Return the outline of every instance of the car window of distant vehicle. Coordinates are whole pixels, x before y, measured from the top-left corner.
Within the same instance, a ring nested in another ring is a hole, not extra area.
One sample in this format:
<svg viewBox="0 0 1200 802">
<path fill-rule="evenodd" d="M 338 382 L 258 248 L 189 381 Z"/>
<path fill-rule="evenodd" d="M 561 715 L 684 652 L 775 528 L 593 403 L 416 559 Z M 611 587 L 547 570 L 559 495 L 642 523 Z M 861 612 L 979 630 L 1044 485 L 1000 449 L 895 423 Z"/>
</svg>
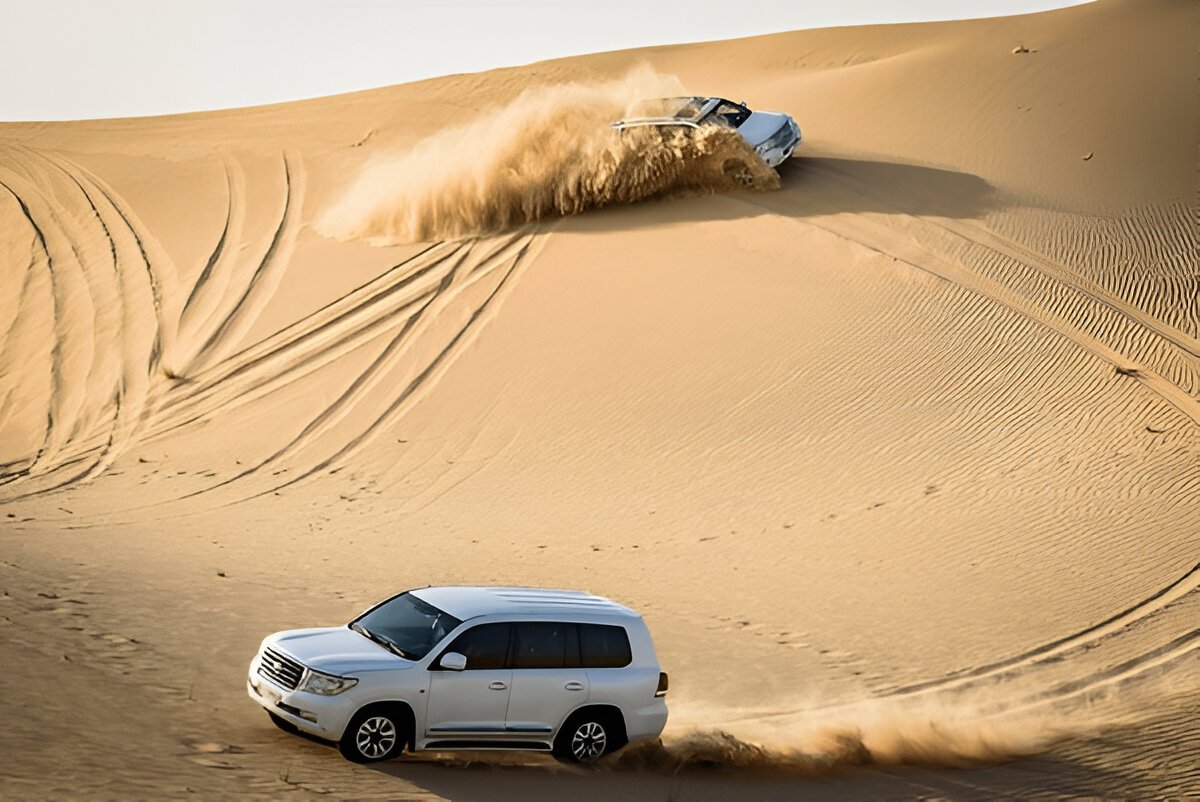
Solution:
<svg viewBox="0 0 1200 802">
<path fill-rule="evenodd" d="M 728 101 L 723 101 L 704 119 L 720 123 L 735 129 L 741 126 L 750 115 L 749 110 L 742 106 Z"/>
<path fill-rule="evenodd" d="M 391 649 L 407 659 L 418 660 L 425 656 L 431 649 L 462 622 L 458 619 L 409 593 L 404 593 L 374 608 L 351 623 L 351 628 Z"/>
</svg>

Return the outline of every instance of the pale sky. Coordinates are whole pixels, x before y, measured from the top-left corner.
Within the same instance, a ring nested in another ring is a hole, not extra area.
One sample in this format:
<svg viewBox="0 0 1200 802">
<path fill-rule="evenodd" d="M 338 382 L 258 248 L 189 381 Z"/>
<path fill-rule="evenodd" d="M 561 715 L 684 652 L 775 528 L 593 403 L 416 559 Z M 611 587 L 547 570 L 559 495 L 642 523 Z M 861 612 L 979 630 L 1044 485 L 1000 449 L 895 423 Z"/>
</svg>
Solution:
<svg viewBox="0 0 1200 802">
<path fill-rule="evenodd" d="M 651 45 L 723 39 L 805 28 L 1021 14 L 1078 4 L 1084 0 L 757 0 L 716 2 L 701 0 L 271 0 L 0 0 L 0 120 L 52 120 L 149 115 L 243 106 L 320 96 L 456 73 L 472 72 L 570 55 Z"/>
</svg>

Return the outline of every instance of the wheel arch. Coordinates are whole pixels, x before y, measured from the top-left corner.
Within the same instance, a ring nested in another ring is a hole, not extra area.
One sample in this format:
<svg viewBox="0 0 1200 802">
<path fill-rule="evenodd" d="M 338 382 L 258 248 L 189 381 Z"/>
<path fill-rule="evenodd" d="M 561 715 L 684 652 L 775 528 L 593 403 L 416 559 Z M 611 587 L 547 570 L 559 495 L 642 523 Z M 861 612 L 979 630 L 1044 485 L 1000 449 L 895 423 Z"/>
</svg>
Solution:
<svg viewBox="0 0 1200 802">
<path fill-rule="evenodd" d="M 614 751 L 628 744 L 627 729 L 623 711 L 616 705 L 604 703 L 586 703 L 571 711 L 565 718 L 555 732 L 555 741 L 566 728 L 587 715 L 595 715 L 604 719 L 613 726 L 613 745 L 610 751 Z"/>
<path fill-rule="evenodd" d="M 347 719 L 342 731 L 338 736 L 339 739 L 345 736 L 346 731 L 362 714 L 374 711 L 385 711 L 395 715 L 408 749 L 413 750 L 416 744 L 416 722 L 415 711 L 410 703 L 402 700 L 380 700 L 364 704 L 355 710 Z"/>
</svg>

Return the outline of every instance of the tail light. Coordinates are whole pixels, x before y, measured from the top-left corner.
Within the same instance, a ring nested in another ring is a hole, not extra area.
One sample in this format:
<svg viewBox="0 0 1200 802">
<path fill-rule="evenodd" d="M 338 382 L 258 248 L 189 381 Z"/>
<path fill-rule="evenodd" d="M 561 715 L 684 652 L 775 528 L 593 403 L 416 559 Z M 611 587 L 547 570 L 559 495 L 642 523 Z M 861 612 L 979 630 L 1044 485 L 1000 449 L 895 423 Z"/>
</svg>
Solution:
<svg viewBox="0 0 1200 802">
<path fill-rule="evenodd" d="M 655 697 L 664 697 L 668 690 L 668 675 L 664 672 L 660 672 Z"/>
</svg>

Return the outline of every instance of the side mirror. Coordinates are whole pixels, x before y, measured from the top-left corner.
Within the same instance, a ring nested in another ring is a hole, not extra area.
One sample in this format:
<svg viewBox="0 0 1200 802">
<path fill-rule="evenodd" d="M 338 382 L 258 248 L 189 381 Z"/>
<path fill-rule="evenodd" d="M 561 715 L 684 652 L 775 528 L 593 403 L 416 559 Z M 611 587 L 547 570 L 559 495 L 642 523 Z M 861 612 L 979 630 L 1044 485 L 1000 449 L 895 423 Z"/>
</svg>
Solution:
<svg viewBox="0 0 1200 802">
<path fill-rule="evenodd" d="M 454 652 L 448 652 L 441 657 L 439 664 L 440 667 L 447 670 L 457 671 L 461 671 L 465 669 L 467 664 L 467 658 L 463 654 Z"/>
</svg>

